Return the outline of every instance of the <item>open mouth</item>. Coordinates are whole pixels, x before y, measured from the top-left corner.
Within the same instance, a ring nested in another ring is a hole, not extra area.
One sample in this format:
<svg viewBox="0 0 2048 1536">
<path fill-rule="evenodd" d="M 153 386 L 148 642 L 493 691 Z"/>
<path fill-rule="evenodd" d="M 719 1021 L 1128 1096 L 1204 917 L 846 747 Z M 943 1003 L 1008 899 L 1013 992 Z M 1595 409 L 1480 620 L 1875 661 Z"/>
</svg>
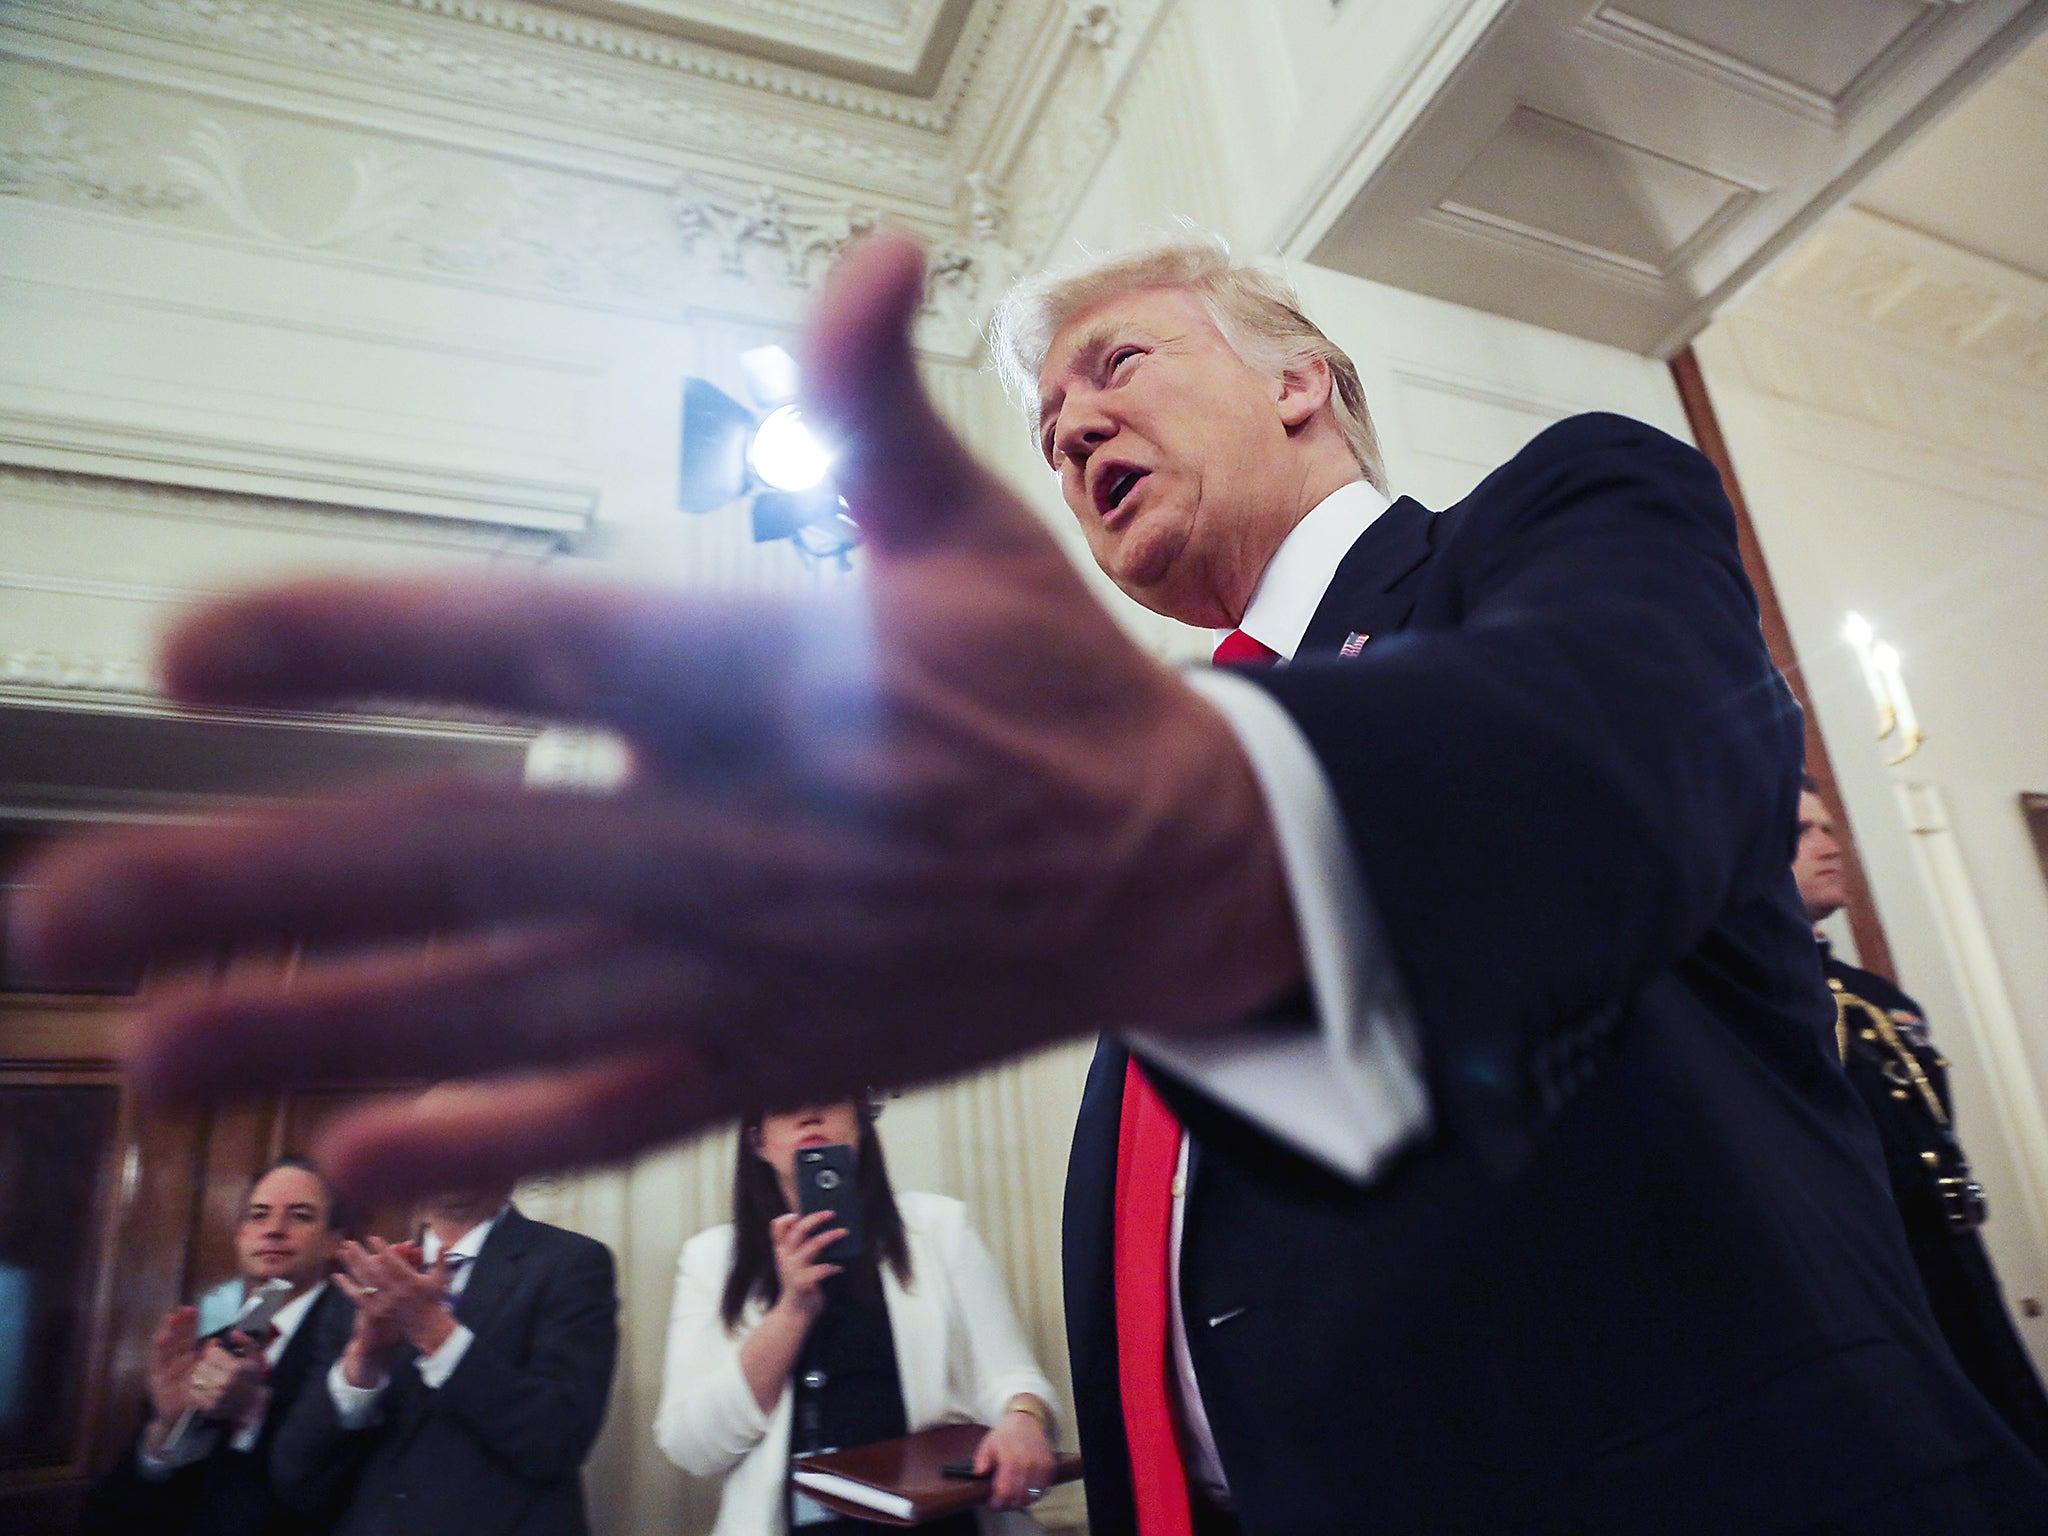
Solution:
<svg viewBox="0 0 2048 1536">
<path fill-rule="evenodd" d="M 1098 483 L 1096 498 L 1101 515 L 1106 517 L 1116 512 L 1124 503 L 1142 479 L 1146 477 L 1147 471 L 1133 467 L 1115 466 L 1106 472 Z"/>
</svg>

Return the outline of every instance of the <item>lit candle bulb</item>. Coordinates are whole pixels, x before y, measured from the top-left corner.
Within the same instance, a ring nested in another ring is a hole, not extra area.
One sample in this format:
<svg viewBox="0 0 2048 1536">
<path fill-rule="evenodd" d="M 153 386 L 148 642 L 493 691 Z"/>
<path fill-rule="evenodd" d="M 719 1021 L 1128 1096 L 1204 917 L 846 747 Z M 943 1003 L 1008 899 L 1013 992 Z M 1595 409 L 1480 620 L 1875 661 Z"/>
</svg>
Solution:
<svg viewBox="0 0 2048 1536">
<path fill-rule="evenodd" d="M 1871 649 L 1872 660 L 1882 680 L 1903 739 L 1902 757 L 1915 750 L 1923 738 L 1904 682 L 1899 654 L 1893 646 L 1882 642 Z"/>
<path fill-rule="evenodd" d="M 1867 688 L 1880 714 L 1878 738 L 1882 740 L 1892 732 L 1897 720 L 1892 692 L 1874 658 L 1873 645 L 1875 633 L 1870 623 L 1859 614 L 1852 612 L 1847 615 L 1843 632 L 1856 656 Z"/>
</svg>

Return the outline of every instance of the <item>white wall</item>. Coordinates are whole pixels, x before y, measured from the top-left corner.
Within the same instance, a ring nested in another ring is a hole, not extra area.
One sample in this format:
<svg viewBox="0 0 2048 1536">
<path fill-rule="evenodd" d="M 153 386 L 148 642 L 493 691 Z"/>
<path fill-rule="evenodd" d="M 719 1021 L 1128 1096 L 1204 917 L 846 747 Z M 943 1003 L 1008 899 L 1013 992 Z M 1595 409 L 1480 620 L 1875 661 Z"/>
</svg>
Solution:
<svg viewBox="0 0 2048 1536">
<path fill-rule="evenodd" d="M 2025 338 L 2048 312 L 2048 285 L 1854 208 L 1842 210 L 1696 344 L 1778 590 L 1904 987 L 1924 1005 L 1953 1070 L 1962 1139 L 1991 1197 L 1987 1235 L 2012 1305 L 2048 1299 L 2048 996 L 2048 892 L 2018 808 L 2019 793 L 2048 789 L 2048 420 L 2048 384 Z M 1847 612 L 1861 612 L 1897 650 L 1928 740 L 1917 756 L 1888 768 L 1894 744 L 1876 741 L 1876 711 L 1841 631 Z M 2034 1357 L 2048 1369 L 2048 1318 L 2018 1317 Z"/>
</svg>

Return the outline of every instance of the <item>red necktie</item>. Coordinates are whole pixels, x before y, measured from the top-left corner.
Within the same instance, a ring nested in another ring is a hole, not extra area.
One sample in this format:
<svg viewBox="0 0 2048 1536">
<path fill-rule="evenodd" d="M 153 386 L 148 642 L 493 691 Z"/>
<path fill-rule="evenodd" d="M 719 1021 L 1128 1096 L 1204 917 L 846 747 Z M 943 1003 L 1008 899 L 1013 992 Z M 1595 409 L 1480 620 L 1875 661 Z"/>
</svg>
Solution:
<svg viewBox="0 0 2048 1536">
<path fill-rule="evenodd" d="M 1182 1127 L 1133 1059 L 1128 1063 L 1122 1100 L 1118 1152 L 1114 1249 L 1114 1297 L 1120 1390 L 1139 1536 L 1192 1536 L 1192 1518 L 1186 1471 L 1168 1379 L 1172 1190 L 1179 1157 Z"/>
<path fill-rule="evenodd" d="M 1213 662 L 1218 665 L 1241 665 L 1271 667 L 1282 659 L 1278 652 L 1241 630 L 1233 630 L 1219 641 L 1213 654 Z"/>
</svg>

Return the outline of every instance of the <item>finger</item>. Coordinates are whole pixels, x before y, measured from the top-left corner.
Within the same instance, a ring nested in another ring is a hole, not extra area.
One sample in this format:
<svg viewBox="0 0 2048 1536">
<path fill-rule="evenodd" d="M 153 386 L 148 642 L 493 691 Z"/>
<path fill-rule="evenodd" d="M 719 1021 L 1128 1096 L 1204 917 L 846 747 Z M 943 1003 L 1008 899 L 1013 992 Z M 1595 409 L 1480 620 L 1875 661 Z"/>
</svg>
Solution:
<svg viewBox="0 0 2048 1536">
<path fill-rule="evenodd" d="M 733 671 L 752 677 L 762 660 L 786 653 L 785 626 L 798 611 L 788 605 L 694 592 L 686 603 L 668 590 L 497 572 L 413 579 L 330 577 L 290 583 L 195 609 L 167 638 L 161 663 L 167 690 L 187 702 L 258 705 L 383 695 L 473 704 L 559 719 L 619 722 L 639 718 L 656 680 L 665 688 L 688 678 L 704 689 L 731 689 Z"/>
<path fill-rule="evenodd" d="M 129 1064 L 139 1089 L 169 1102 L 258 1090 L 269 1086 L 398 1077 L 434 1081 L 473 1074 L 481 1065 L 501 1069 L 587 1059 L 593 1050 L 626 1048 L 676 1037 L 684 1021 L 702 1016 L 746 1020 L 755 1008 L 725 973 L 668 946 L 595 935 L 581 927 L 445 947 L 426 958 L 391 953 L 329 963 L 286 992 L 269 985 L 163 994 L 153 1000 L 129 1040 Z"/>
<path fill-rule="evenodd" d="M 973 1469 L 977 1475 L 989 1475 L 996 1465 L 996 1453 L 995 1437 L 992 1431 L 983 1435 L 978 1443 L 973 1460 Z"/>
<path fill-rule="evenodd" d="M 885 230 L 863 240 L 834 266 L 806 338 L 804 378 L 806 404 L 815 426 L 836 450 L 834 480 L 862 527 L 864 539 L 884 551 L 915 546 L 966 517 L 987 518 L 987 503 L 1008 508 L 1009 499 L 987 497 L 992 481 L 933 408 L 918 375 L 910 328 L 924 295 L 924 261 L 914 241 Z"/>
<path fill-rule="evenodd" d="M 61 845 L 23 874 L 25 891 L 14 906 L 11 937 L 34 973 L 62 983 L 90 967 L 209 952 L 220 944 L 308 941 L 328 946 L 501 926 L 569 911 L 600 917 L 662 918 L 689 911 L 734 910 L 734 899 L 772 899 L 780 888 L 763 878 L 810 855 L 833 853 L 793 827 L 749 836 L 687 804 L 659 812 L 641 802 L 538 794 L 457 779 L 335 797 L 272 815 L 192 826 L 139 829 Z M 622 860 L 620 849 L 643 849 L 659 859 Z"/>
<path fill-rule="evenodd" d="M 815 1235 L 803 1243 L 792 1256 L 796 1261 L 808 1264 L 816 1261 L 820 1255 L 834 1243 L 848 1235 L 847 1228 L 834 1228 Z"/>
<path fill-rule="evenodd" d="M 566 1170 L 616 1160 L 724 1117 L 730 1104 L 754 1100 L 721 1089 L 721 1077 L 692 1052 L 678 1049 L 617 1057 L 574 1071 L 504 1078 L 443 1089 L 426 1099 L 375 1103 L 338 1118 L 319 1137 L 317 1159 L 343 1189 L 363 1196 L 410 1197 L 438 1189 L 487 1185 L 544 1170 Z"/>
</svg>

